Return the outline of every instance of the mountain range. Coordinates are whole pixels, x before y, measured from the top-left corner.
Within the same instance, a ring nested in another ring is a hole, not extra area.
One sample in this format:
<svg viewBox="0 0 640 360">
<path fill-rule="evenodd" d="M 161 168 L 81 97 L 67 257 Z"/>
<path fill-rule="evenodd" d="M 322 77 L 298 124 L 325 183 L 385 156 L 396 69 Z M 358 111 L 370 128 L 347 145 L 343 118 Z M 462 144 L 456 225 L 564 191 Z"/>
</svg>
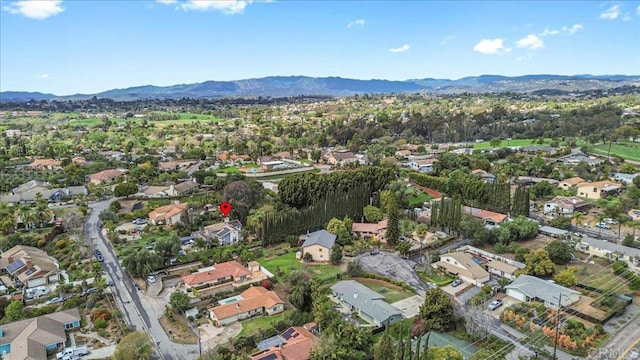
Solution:
<svg viewBox="0 0 640 360">
<path fill-rule="evenodd" d="M 278 76 L 232 81 L 207 81 L 200 83 L 173 85 L 163 87 L 150 85 L 110 90 L 94 94 L 78 94 L 61 96 L 36 92 L 5 91 L 0 93 L 0 101 L 59 100 L 82 100 L 94 97 L 101 98 L 109 98 L 120 101 L 129 101 L 153 98 L 186 98 L 245 97 L 252 96 L 279 97 L 310 95 L 350 96 L 355 94 L 374 93 L 405 93 L 420 92 L 441 94 L 503 92 L 531 92 L 566 93 L 587 90 L 601 90 L 627 86 L 640 86 L 640 75 L 528 75 L 512 77 L 497 75 L 482 75 L 454 80 L 429 78 L 400 81 L 382 80 L 363 80 L 332 77 Z"/>
</svg>

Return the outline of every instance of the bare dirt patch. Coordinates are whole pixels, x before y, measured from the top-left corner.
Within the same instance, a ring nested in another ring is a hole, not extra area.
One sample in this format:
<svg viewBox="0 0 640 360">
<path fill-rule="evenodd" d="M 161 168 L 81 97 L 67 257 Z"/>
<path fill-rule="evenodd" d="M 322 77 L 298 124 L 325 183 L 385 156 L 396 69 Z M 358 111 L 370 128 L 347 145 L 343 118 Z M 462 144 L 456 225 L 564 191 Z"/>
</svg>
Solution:
<svg viewBox="0 0 640 360">
<path fill-rule="evenodd" d="M 197 344 L 198 340 L 196 336 L 193 331 L 189 327 L 186 319 L 181 315 L 173 313 L 168 319 L 165 313 L 160 319 L 160 323 L 163 328 L 173 342 L 183 344 Z"/>
<path fill-rule="evenodd" d="M 401 287 L 386 281 L 378 279 L 362 278 L 355 278 L 352 280 L 355 280 L 360 283 L 365 284 L 370 284 L 374 285 L 383 286 L 394 290 L 398 290 L 402 291 L 403 290 Z"/>
</svg>

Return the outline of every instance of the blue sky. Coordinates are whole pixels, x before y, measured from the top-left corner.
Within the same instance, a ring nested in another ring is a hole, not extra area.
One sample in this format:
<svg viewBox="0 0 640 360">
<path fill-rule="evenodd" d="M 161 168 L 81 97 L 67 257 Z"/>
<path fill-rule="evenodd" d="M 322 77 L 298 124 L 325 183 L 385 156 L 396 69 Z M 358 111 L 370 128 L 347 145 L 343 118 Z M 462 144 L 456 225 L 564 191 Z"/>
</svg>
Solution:
<svg viewBox="0 0 640 360">
<path fill-rule="evenodd" d="M 600 2 L 444 1 L 266 1 L 142 0 L 132 1 L 0 0 L 0 91 L 47 91 L 59 95 L 99 92 L 110 89 L 152 84 L 162 86 L 211 80 L 231 80 L 280 75 L 335 76 L 362 79 L 456 78 L 485 74 L 517 75 L 532 74 L 640 74 L 640 1 Z"/>
</svg>

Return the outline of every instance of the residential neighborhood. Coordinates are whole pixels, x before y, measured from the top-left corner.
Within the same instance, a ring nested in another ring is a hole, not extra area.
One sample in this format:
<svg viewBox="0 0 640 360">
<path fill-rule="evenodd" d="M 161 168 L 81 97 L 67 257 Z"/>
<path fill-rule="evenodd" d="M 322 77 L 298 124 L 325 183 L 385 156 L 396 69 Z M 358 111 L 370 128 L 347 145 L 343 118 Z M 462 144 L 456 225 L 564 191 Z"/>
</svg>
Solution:
<svg viewBox="0 0 640 360">
<path fill-rule="evenodd" d="M 598 351 L 626 352 L 640 336 L 640 189 L 637 116 L 618 116 L 619 106 L 638 108 L 636 95 L 582 91 L 570 98 L 533 94 L 455 95 L 381 94 L 353 97 L 304 97 L 292 99 L 253 99 L 151 100 L 113 104 L 103 99 L 70 101 L 76 108 L 66 110 L 64 101 L 0 105 L 6 150 L 0 153 L 4 173 L 0 183 L 0 340 L 0 349 L 11 359 L 146 358 L 187 359 L 394 359 L 397 350 L 416 357 L 423 350 L 427 359 L 552 359 L 588 358 Z M 603 134 L 578 136 L 573 123 L 579 119 Z"/>
</svg>

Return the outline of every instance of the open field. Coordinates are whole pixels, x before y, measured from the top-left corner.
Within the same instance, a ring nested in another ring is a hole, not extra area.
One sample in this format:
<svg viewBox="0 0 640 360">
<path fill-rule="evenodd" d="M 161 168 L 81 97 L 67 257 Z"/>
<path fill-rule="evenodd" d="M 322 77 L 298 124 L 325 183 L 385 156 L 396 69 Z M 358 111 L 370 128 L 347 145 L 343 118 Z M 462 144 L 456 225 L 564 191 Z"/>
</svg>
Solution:
<svg viewBox="0 0 640 360">
<path fill-rule="evenodd" d="M 624 159 L 636 161 L 640 161 L 640 144 L 626 141 L 619 141 L 619 142 L 611 144 L 610 154 L 611 156 L 616 155 Z M 609 152 L 609 143 L 596 145 L 590 148 L 590 151 L 596 154 L 603 155 L 607 155 Z"/>
<path fill-rule="evenodd" d="M 501 148 L 513 146 L 521 146 L 538 145 L 537 143 L 538 139 L 513 139 L 511 140 L 503 140 L 499 146 L 497 146 Z M 480 149 L 493 148 L 488 140 L 483 142 L 473 144 L 473 149 Z M 545 144 L 548 144 L 552 142 L 552 139 L 548 138 L 545 138 Z"/>
<path fill-rule="evenodd" d="M 414 295 L 414 294 L 398 286 L 382 280 L 373 279 L 365 278 L 357 278 L 356 281 L 364 285 L 374 291 L 384 296 L 386 303 L 393 303 L 405 299 Z"/>
</svg>

